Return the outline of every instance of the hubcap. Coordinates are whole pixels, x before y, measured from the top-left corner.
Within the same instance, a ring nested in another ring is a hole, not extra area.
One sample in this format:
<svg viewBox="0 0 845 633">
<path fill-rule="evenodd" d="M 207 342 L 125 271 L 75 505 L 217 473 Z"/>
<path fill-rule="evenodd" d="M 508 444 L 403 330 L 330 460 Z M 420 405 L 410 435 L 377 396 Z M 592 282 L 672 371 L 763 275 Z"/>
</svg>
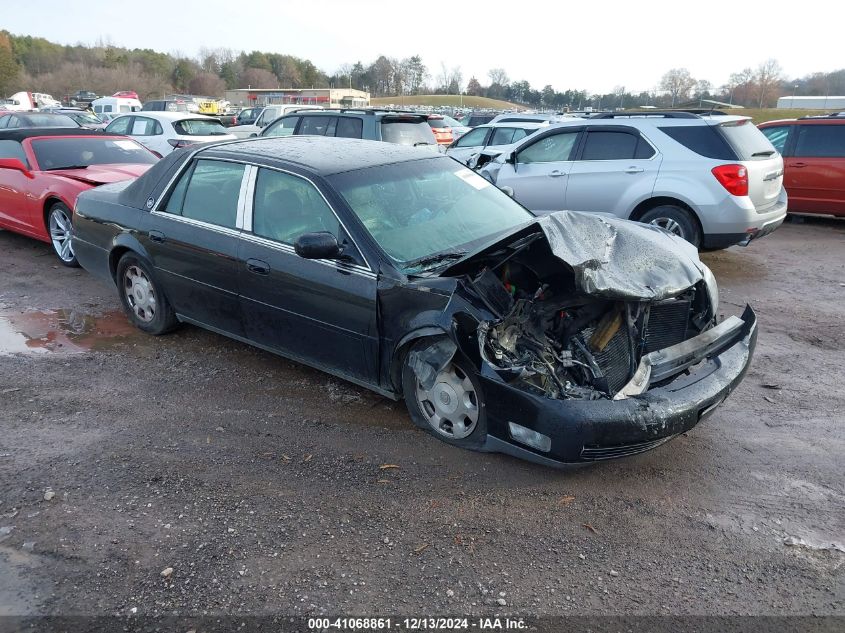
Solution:
<svg viewBox="0 0 845 633">
<path fill-rule="evenodd" d="M 663 228 L 673 234 L 685 239 L 686 237 L 680 224 L 672 218 L 660 217 L 661 218 L 656 218 L 649 223 L 651 224 Z"/>
<path fill-rule="evenodd" d="M 427 421 L 436 432 L 451 439 L 462 439 L 472 434 L 476 427 L 479 413 L 478 400 L 475 388 L 467 375 L 453 363 L 438 374 L 431 389 L 425 389 L 417 380 L 416 396 L 419 407 Z"/>
<path fill-rule="evenodd" d="M 72 224 L 70 218 L 64 210 L 60 208 L 56 208 L 50 213 L 49 222 L 49 228 L 52 244 L 55 251 L 62 261 L 69 262 L 74 259 L 74 254 L 71 242 L 71 230 Z"/>
<path fill-rule="evenodd" d="M 154 288 L 144 271 L 137 266 L 129 266 L 124 274 L 124 291 L 128 304 L 137 318 L 144 322 L 151 322 L 155 316 L 156 300 Z"/>
</svg>

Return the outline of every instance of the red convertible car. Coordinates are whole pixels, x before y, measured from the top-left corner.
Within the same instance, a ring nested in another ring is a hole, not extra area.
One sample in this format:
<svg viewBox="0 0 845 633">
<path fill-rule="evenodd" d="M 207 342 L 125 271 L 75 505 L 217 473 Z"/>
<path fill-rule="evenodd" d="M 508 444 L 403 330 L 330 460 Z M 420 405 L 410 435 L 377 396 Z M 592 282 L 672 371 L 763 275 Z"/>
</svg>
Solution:
<svg viewBox="0 0 845 633">
<path fill-rule="evenodd" d="M 0 229 L 7 229 L 51 244 L 60 261 L 67 266 L 78 266 L 71 244 L 71 217 L 77 196 L 83 191 L 99 185 L 136 178 L 158 161 L 157 156 L 135 141 L 125 137 L 105 135 L 94 130 L 49 128 L 0 131 Z"/>
</svg>

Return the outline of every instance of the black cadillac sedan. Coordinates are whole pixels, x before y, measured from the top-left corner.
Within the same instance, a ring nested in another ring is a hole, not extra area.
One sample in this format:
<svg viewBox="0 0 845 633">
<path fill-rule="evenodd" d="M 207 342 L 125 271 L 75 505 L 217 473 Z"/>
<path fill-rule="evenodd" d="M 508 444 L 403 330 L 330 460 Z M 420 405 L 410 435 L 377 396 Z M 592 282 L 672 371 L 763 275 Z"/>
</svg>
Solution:
<svg viewBox="0 0 845 633">
<path fill-rule="evenodd" d="M 597 215 L 561 212 L 538 219 L 497 188 L 453 159 L 398 145 L 340 138 L 289 137 L 237 141 L 176 151 L 133 182 L 108 185 L 81 194 L 76 209 L 73 246 L 81 265 L 115 285 L 131 322 L 150 334 L 163 334 L 183 322 L 192 323 L 329 372 L 394 399 L 404 398 L 413 422 L 446 442 L 470 449 L 503 452 L 550 465 L 607 459 L 646 451 L 693 427 L 725 399 L 747 371 L 756 342 L 756 317 L 750 308 L 717 324 L 718 292 L 715 280 L 692 246 L 659 228 Z"/>
</svg>

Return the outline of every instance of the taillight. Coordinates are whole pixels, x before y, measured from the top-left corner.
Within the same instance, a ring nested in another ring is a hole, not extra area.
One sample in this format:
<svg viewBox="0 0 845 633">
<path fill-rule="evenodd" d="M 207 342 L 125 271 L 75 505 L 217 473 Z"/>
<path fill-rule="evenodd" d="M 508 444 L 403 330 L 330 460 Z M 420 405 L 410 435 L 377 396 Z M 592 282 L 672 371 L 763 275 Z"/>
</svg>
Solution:
<svg viewBox="0 0 845 633">
<path fill-rule="evenodd" d="M 711 171 L 716 178 L 729 193 L 736 196 L 747 196 L 749 191 L 749 184 L 747 170 L 743 165 L 735 164 L 727 164 L 715 167 Z"/>
</svg>

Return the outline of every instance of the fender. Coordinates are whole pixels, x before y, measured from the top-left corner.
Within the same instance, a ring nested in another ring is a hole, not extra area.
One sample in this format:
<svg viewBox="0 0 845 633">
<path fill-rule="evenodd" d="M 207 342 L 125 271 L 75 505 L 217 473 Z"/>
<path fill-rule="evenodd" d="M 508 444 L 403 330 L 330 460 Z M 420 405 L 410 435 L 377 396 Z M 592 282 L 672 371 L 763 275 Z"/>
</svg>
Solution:
<svg viewBox="0 0 845 633">
<path fill-rule="evenodd" d="M 134 232 L 124 231 L 114 236 L 109 253 L 109 268 L 112 279 L 115 277 L 117 264 L 121 257 L 128 251 L 133 251 L 148 261 L 152 265 L 153 261 L 147 250 L 137 238 Z"/>
</svg>

